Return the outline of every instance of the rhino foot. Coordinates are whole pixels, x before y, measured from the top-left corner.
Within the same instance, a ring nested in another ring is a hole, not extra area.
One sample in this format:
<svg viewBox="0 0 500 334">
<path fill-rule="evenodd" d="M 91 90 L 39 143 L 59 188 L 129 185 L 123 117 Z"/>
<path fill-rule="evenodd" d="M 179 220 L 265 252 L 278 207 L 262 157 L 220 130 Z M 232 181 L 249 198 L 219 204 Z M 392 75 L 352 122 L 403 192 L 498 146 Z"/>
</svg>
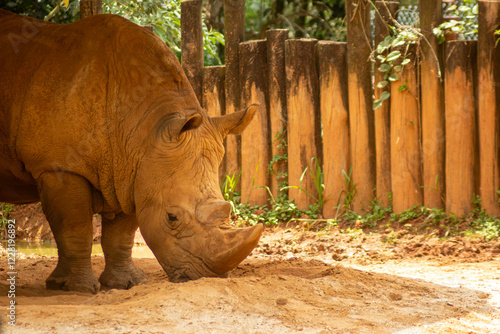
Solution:
<svg viewBox="0 0 500 334">
<path fill-rule="evenodd" d="M 51 275 L 46 281 L 46 288 L 50 290 L 55 290 L 74 291 L 86 293 L 90 293 L 94 294 L 98 292 L 100 288 L 100 284 L 95 276 L 87 277 L 81 275 L 71 274 L 70 275 L 57 277 Z"/>
<path fill-rule="evenodd" d="M 142 269 L 138 268 L 132 263 L 127 266 L 116 268 L 110 268 L 107 266 L 101 275 L 99 281 L 103 288 L 114 289 L 129 289 L 139 284 L 148 282 Z"/>
</svg>

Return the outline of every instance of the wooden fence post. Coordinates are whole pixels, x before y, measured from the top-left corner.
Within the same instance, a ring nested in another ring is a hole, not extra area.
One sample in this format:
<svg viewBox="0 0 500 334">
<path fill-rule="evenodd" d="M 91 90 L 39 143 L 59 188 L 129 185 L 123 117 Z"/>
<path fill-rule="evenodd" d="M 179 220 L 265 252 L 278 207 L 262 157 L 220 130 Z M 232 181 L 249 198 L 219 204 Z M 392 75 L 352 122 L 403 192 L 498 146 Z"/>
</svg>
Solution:
<svg viewBox="0 0 500 334">
<path fill-rule="evenodd" d="M 203 89 L 202 106 L 206 109 L 209 116 L 214 117 L 224 115 L 225 103 L 224 81 L 225 77 L 225 66 L 211 66 L 209 67 L 204 67 L 203 72 Z M 225 155 L 219 169 L 219 178 L 221 182 L 224 182 L 224 178 L 226 173 L 225 168 Z"/>
<path fill-rule="evenodd" d="M 224 115 L 225 101 L 224 87 L 225 73 L 225 66 L 208 66 L 203 68 L 203 79 L 202 92 L 203 90 L 202 106 L 206 109 L 209 116 L 214 117 Z"/>
<path fill-rule="evenodd" d="M 225 85 L 226 107 L 226 115 L 239 110 L 241 107 L 240 101 L 241 97 L 240 89 L 238 44 L 244 40 L 245 14 L 245 0 L 224 0 L 225 59 L 226 73 Z M 229 174 L 236 173 L 240 173 L 241 169 L 240 161 L 241 157 L 239 148 L 241 139 L 239 135 L 231 135 L 226 138 L 226 172 Z"/>
<path fill-rule="evenodd" d="M 391 178 L 393 194 L 393 209 L 395 213 L 399 213 L 416 205 L 422 204 L 422 182 L 421 167 L 420 144 L 420 115 L 418 101 L 417 70 L 417 50 L 414 44 L 409 49 L 407 57 L 412 60 L 405 66 L 402 73 L 399 74 L 399 80 L 395 81 L 391 84 Z M 401 92 L 397 90 L 403 83 L 407 84 L 408 88 Z"/>
<path fill-rule="evenodd" d="M 202 11 L 202 0 L 185 0 L 181 2 L 181 53 L 182 67 L 201 105 L 202 97 L 202 83 L 204 58 L 203 49 Z"/>
<path fill-rule="evenodd" d="M 437 37 L 431 31 L 442 22 L 442 0 L 420 0 L 420 24 L 422 32 L 426 39 L 421 42 L 421 86 L 425 88 L 421 90 L 422 108 L 422 147 L 424 199 L 425 206 L 432 208 L 443 208 L 443 203 L 445 191 L 445 169 L 445 126 L 443 93 L 442 68 L 442 49 L 438 43 Z"/>
<path fill-rule="evenodd" d="M 374 196 L 376 175 L 375 168 L 374 112 L 372 106 L 372 82 L 370 57 L 372 40 L 371 35 L 370 12 L 370 3 L 366 0 L 346 0 L 347 26 L 347 53 L 348 75 L 349 109 L 349 115 L 351 135 L 351 150 L 353 169 L 353 181 L 357 190 L 357 194 L 354 200 L 354 210 L 361 213 L 363 209 L 367 210 Z"/>
<path fill-rule="evenodd" d="M 466 216 L 472 208 L 472 202 L 476 189 L 476 167 L 477 163 L 476 140 L 476 128 L 474 84 L 477 41 L 451 41 L 446 43 L 445 54 L 445 105 L 446 127 L 446 210 L 460 216 Z"/>
<path fill-rule="evenodd" d="M 496 29 L 500 29 L 500 1 L 479 0 L 478 23 L 478 81 L 479 97 L 478 112 L 480 163 L 480 196 L 482 200 L 482 204 L 488 214 L 495 216 L 500 216 L 500 208 L 496 191 L 500 189 L 500 119 L 500 46 L 495 47 L 495 38 L 493 34 Z"/>
<path fill-rule="evenodd" d="M 289 31 L 285 29 L 274 29 L 266 31 L 267 39 L 268 84 L 269 94 L 269 109 L 272 150 L 271 155 L 272 159 L 279 159 L 274 163 L 273 168 L 274 173 L 271 176 L 270 186 L 273 196 L 276 197 L 279 192 L 279 187 L 287 181 L 287 166 L 286 159 L 282 158 L 287 154 L 287 148 L 282 141 L 286 141 L 287 121 L 286 88 L 285 53 L 285 41 L 287 40 Z M 288 193 L 285 189 L 283 192 Z"/>
<path fill-rule="evenodd" d="M 267 49 L 265 40 L 244 42 L 239 44 L 240 75 L 242 91 L 242 104 L 249 105 L 256 103 L 260 105 L 258 110 L 255 114 L 254 118 L 250 124 L 241 135 L 241 158 L 242 171 L 241 184 L 241 199 L 243 203 L 262 206 L 268 204 L 269 195 L 267 189 L 259 187 L 269 187 L 269 176 L 268 169 L 270 158 L 270 149 L 268 113 L 267 80 Z"/>
<path fill-rule="evenodd" d="M 387 205 L 391 204 L 388 196 L 392 190 L 391 187 L 391 173 L 390 130 L 390 98 L 385 100 L 382 106 L 374 111 L 376 158 L 376 195 L 381 204 Z M 399 3 L 394 1 L 377 1 L 375 4 L 378 12 L 375 12 L 375 33 L 374 37 L 375 43 L 375 48 L 389 33 L 388 24 L 393 24 L 392 22 L 399 7 Z M 374 92 L 375 100 L 380 99 L 382 92 L 388 87 L 382 88 L 376 88 L 377 83 L 384 80 L 384 73 L 377 70 L 381 63 L 376 59 L 374 75 L 374 81 L 375 85 Z"/>
<path fill-rule="evenodd" d="M 321 167 L 321 159 L 319 147 L 321 140 L 320 120 L 318 94 L 319 87 L 314 50 L 317 39 L 300 39 L 296 40 L 287 40 L 285 46 L 285 53 L 287 84 L 286 86 L 288 119 L 288 166 L 289 186 L 300 187 L 314 196 L 318 195 L 310 172 L 306 172 L 305 177 L 301 181 L 301 176 L 306 167 L 315 171 L 315 166 L 311 166 L 311 158 L 318 158 Z M 289 188 L 289 197 L 295 200 L 299 208 L 307 209 L 308 205 L 315 203 L 314 199 L 298 189 Z"/>
<path fill-rule="evenodd" d="M 326 201 L 323 210 L 323 218 L 334 218 L 338 206 L 342 204 L 343 199 L 342 194 L 347 191 L 343 171 L 348 174 L 350 170 L 350 145 L 347 78 L 347 65 L 346 61 L 347 45 L 343 42 L 333 42 L 319 41 L 316 47 L 318 62 L 320 89 L 320 105 L 323 134 L 323 152 L 325 197 Z"/>
<path fill-rule="evenodd" d="M 83 19 L 90 16 L 95 15 L 102 14 L 102 1 L 100 0 L 80 0 L 80 19 Z"/>
</svg>

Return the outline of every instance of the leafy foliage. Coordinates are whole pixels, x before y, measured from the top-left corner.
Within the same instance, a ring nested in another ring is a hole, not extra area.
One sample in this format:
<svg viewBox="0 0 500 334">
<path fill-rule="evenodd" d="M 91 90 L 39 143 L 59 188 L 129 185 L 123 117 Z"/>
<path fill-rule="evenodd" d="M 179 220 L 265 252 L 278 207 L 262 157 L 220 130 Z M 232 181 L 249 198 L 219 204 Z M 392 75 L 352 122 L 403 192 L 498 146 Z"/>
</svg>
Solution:
<svg viewBox="0 0 500 334">
<path fill-rule="evenodd" d="M 285 188 L 288 184 L 288 174 L 285 172 L 276 171 L 274 168 L 275 165 L 282 163 L 287 163 L 288 159 L 287 153 L 280 155 L 274 155 L 269 163 L 268 170 L 271 175 L 276 174 L 275 176 L 278 182 L 278 189 Z M 283 148 L 286 152 L 287 143 L 287 139 L 285 131 L 281 131 L 276 134 L 274 139 L 273 144 L 277 144 L 277 148 Z"/>
<path fill-rule="evenodd" d="M 265 30 L 273 28 L 283 28 L 290 29 L 297 38 L 315 38 L 319 39 L 345 41 L 346 33 L 346 29 L 344 20 L 345 12 L 345 0 L 325 0 L 321 1 L 309 0 L 262 0 L 258 1 L 246 1 L 246 39 L 256 39 L 265 37 Z"/>
<path fill-rule="evenodd" d="M 287 186 L 281 189 L 282 190 L 293 188 L 299 190 L 303 192 L 313 199 L 314 199 L 319 210 L 323 208 L 325 201 L 326 203 L 327 198 L 324 198 L 324 176 L 322 168 L 319 163 L 318 159 L 314 156 L 311 160 L 311 164 L 314 168 L 309 169 L 308 167 L 305 168 L 300 178 L 299 182 L 299 186 Z M 316 191 L 317 197 L 302 187 L 303 181 L 306 176 L 308 170 L 314 183 Z"/>
<path fill-rule="evenodd" d="M 376 87 L 382 90 L 380 98 L 374 101 L 373 110 L 380 108 L 385 100 L 391 96 L 390 89 L 390 83 L 400 80 L 402 74 L 404 70 L 405 65 L 409 64 L 411 60 L 408 58 L 410 45 L 415 44 L 419 44 L 422 37 L 419 28 L 412 26 L 403 26 L 393 19 L 392 24 L 388 24 L 390 34 L 383 39 L 376 47 L 372 54 L 372 61 L 378 60 L 379 64 L 377 70 L 384 73 L 383 81 L 376 83 Z M 403 82 L 398 88 L 400 92 L 404 91 L 408 88 L 407 84 Z M 375 15 L 380 15 L 376 9 Z M 375 9 L 374 3 L 370 1 Z"/>
<path fill-rule="evenodd" d="M 160 0 L 144 0 L 140 2 L 132 0 L 103 0 L 103 13 L 107 13 L 119 15 L 130 20 L 135 23 L 141 25 L 151 25 L 154 31 L 174 52 L 180 61 L 181 54 L 181 0 L 174 0 L 170 1 Z M 206 65 L 220 65 L 221 61 L 217 52 L 217 43 L 224 44 L 224 38 L 222 34 L 214 30 L 209 30 L 203 21 L 204 57 L 204 61 Z"/>
<path fill-rule="evenodd" d="M 448 34 L 454 33 L 458 34 L 459 39 L 464 39 L 469 35 L 477 34 L 478 30 L 478 22 L 477 18 L 478 12 L 478 0 L 463 0 L 462 5 L 453 5 L 449 7 L 445 13 L 445 16 L 450 17 L 450 20 L 443 22 L 437 27 L 433 29 L 433 33 L 438 37 L 438 42 L 442 44 L 445 40 L 445 35 Z"/>
<path fill-rule="evenodd" d="M 0 3 L 0 8 L 15 13 L 32 17 L 43 20 L 53 11 L 61 0 L 40 0 L 36 1 L 30 0 L 11 0 L 9 1 Z M 56 13 L 54 17 L 50 19 L 51 22 L 62 23 L 69 23 L 79 19 L 79 0 L 70 0 L 68 7 L 63 7 Z"/>
<path fill-rule="evenodd" d="M 4 203 L 0 203 L 0 235 L 3 233 L 7 225 L 10 213 L 12 210 L 14 206 L 13 204 Z"/>
</svg>

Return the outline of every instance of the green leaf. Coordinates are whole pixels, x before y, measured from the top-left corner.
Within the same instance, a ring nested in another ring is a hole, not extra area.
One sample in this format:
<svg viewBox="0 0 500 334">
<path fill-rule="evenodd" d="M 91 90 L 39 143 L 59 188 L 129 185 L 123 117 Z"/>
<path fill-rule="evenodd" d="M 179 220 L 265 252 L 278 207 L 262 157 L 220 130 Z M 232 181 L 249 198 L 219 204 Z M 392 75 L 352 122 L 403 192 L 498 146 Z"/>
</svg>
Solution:
<svg viewBox="0 0 500 334">
<path fill-rule="evenodd" d="M 405 44 L 405 42 L 403 38 L 404 37 L 398 36 L 397 38 L 393 40 L 392 45 L 393 49 L 394 48 L 401 46 Z"/>
<path fill-rule="evenodd" d="M 391 95 L 390 92 L 386 91 L 382 92 L 380 100 L 383 101 L 387 100 Z"/>
<path fill-rule="evenodd" d="M 406 58 L 407 59 L 403 59 L 402 63 L 401 61 L 401 66 L 403 66 L 407 65 L 410 61 L 410 59 Z"/>
<path fill-rule="evenodd" d="M 397 65 L 395 66 L 394 67 L 394 71 L 399 72 L 402 70 L 402 66 L 398 65 Z"/>
<path fill-rule="evenodd" d="M 387 86 L 389 82 L 385 80 L 377 83 L 377 88 L 383 88 Z"/>
<path fill-rule="evenodd" d="M 433 34 L 437 36 L 441 36 L 443 33 L 441 29 L 436 27 L 437 28 L 433 28 Z"/>
<path fill-rule="evenodd" d="M 386 57 L 382 55 L 377 55 L 377 57 L 376 57 L 379 61 L 384 62 L 386 59 Z"/>
<path fill-rule="evenodd" d="M 391 68 L 392 66 L 388 64 L 383 64 L 377 69 L 381 72 L 388 72 Z"/>
<path fill-rule="evenodd" d="M 399 78 L 400 77 L 396 74 L 394 73 L 390 75 L 388 79 L 389 81 L 393 82 L 398 80 Z"/>
<path fill-rule="evenodd" d="M 387 57 L 386 60 L 389 61 L 393 61 L 397 59 L 401 56 L 401 52 L 397 50 L 390 52 Z"/>
<path fill-rule="evenodd" d="M 404 85 L 400 85 L 398 88 L 398 91 L 402 92 L 403 91 L 407 89 L 409 87 L 405 84 L 402 84 Z"/>
<path fill-rule="evenodd" d="M 375 110 L 381 107 L 383 103 L 383 101 L 379 99 L 380 100 L 376 100 L 373 105 L 373 110 Z"/>
<path fill-rule="evenodd" d="M 392 43 L 393 37 L 391 36 L 386 36 L 383 41 L 378 44 L 377 47 L 377 51 L 380 55 L 382 53 L 390 47 Z"/>
</svg>

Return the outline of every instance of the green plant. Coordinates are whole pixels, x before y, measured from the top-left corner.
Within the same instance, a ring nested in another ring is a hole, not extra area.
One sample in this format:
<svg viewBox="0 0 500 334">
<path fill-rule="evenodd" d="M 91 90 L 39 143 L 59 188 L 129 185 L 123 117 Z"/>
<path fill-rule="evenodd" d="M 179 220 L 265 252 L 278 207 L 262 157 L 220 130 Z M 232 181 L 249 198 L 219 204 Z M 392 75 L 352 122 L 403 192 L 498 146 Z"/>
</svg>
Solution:
<svg viewBox="0 0 500 334">
<path fill-rule="evenodd" d="M 344 230 L 339 232 L 349 235 L 351 237 L 351 241 L 352 240 L 356 239 L 363 234 L 363 231 L 360 229 L 354 229 L 348 228 Z"/>
<path fill-rule="evenodd" d="M 56 23 L 69 23 L 79 19 L 79 0 L 39 0 L 35 1 L 31 0 L 11 0 L 9 1 L 4 1 L 0 4 L 0 8 L 16 13 L 32 17 L 43 20 L 49 20 Z"/>
<path fill-rule="evenodd" d="M 371 54 L 372 61 L 378 60 L 379 64 L 377 70 L 384 73 L 383 80 L 375 84 L 377 88 L 382 89 L 380 98 L 374 101 L 373 106 L 373 110 L 380 108 L 385 100 L 391 96 L 390 89 L 390 83 L 400 80 L 402 74 L 406 65 L 410 63 L 409 52 L 410 45 L 415 44 L 419 45 L 423 36 L 420 32 L 419 28 L 415 26 L 404 26 L 400 24 L 393 17 L 387 25 L 390 34 L 384 38 L 376 47 Z M 398 88 L 400 92 L 404 91 L 409 87 L 404 81 Z M 369 0 L 377 15 L 381 15 L 373 2 Z"/>
<path fill-rule="evenodd" d="M 482 229 L 478 231 L 478 234 L 483 236 L 487 241 L 494 239 L 500 238 L 500 225 L 498 220 L 494 220 L 490 221 L 484 222 L 483 227 Z"/>
<path fill-rule="evenodd" d="M 0 230 L 3 232 L 8 222 L 9 216 L 14 206 L 13 204 L 5 203 L 0 203 Z"/>
<path fill-rule="evenodd" d="M 240 193 L 236 191 L 238 183 L 239 183 L 241 175 L 241 173 L 238 174 L 234 173 L 230 176 L 226 175 L 223 183 L 221 187 L 221 191 L 225 200 L 231 202 L 232 206 L 233 204 L 233 210 L 234 208 L 236 203 L 239 203 L 240 197 Z"/>
<path fill-rule="evenodd" d="M 103 13 L 107 13 L 119 15 L 126 18 L 139 25 L 151 25 L 154 31 L 173 51 L 180 61 L 181 52 L 180 48 L 181 44 L 181 0 L 163 1 L 165 0 L 144 0 L 140 1 L 128 0 L 103 0 Z M 217 43 L 224 45 L 224 36 L 219 32 L 208 28 L 203 20 L 202 26 L 203 30 L 204 50 L 204 61 L 206 65 L 220 65 L 221 61 L 217 52 Z"/>
<path fill-rule="evenodd" d="M 343 193 L 345 196 L 341 206 L 345 209 L 348 210 L 351 206 L 356 195 L 357 195 L 357 191 L 356 186 L 353 181 L 352 176 L 353 167 L 351 165 L 351 167 L 348 174 L 345 170 L 342 170 L 342 173 L 344 180 L 346 186 L 339 196 L 338 200 L 337 209 L 342 195 Z"/>
<path fill-rule="evenodd" d="M 246 14 L 245 18 L 246 26 L 246 40 L 265 38 L 265 31 L 274 28 L 283 28 L 290 29 L 294 34 L 296 38 L 304 37 L 325 40 L 332 40 L 345 41 L 346 31 L 346 27 L 344 18 L 345 14 L 345 0 L 324 0 L 320 1 L 312 0 L 261 0 L 257 1 L 245 1 Z"/>
<path fill-rule="evenodd" d="M 392 213 L 392 206 L 384 207 L 380 205 L 379 205 L 377 200 L 373 200 L 372 203 L 369 213 L 364 216 L 360 220 L 363 224 L 369 227 L 374 227 L 376 226 L 376 222 L 381 221 L 386 218 L 388 214 Z"/>
<path fill-rule="evenodd" d="M 495 47 L 499 44 L 500 40 L 500 29 L 494 31 L 494 36 L 497 38 L 495 43 Z"/>
<path fill-rule="evenodd" d="M 288 184 L 288 175 L 286 172 L 276 171 L 275 168 L 276 164 L 285 163 L 288 161 L 288 157 L 287 153 L 283 153 L 283 154 L 279 155 L 279 154 L 274 155 L 269 163 L 268 170 L 271 175 L 276 174 L 276 178 L 278 182 L 278 189 L 284 189 Z M 285 129 L 277 133 L 274 138 L 273 144 L 277 144 L 277 148 L 282 150 L 286 152 L 287 144 L 287 139 Z"/>
<path fill-rule="evenodd" d="M 478 0 L 464 0 L 460 6 L 454 5 L 450 6 L 445 13 L 444 15 L 452 18 L 442 23 L 437 27 L 433 29 L 433 33 L 437 36 L 439 43 L 443 43 L 446 39 L 445 34 L 457 33 L 460 39 L 464 39 L 467 35 L 477 34 L 478 30 L 478 23 L 477 19 L 478 11 Z"/>
<path fill-rule="evenodd" d="M 425 207 L 413 206 L 413 207 L 402 212 L 397 214 L 393 213 L 391 215 L 391 221 L 393 222 L 404 223 L 411 220 L 418 218 L 422 216 L 427 212 Z"/>
<path fill-rule="evenodd" d="M 303 192 L 315 200 L 316 204 L 310 207 L 310 213 L 314 213 L 321 210 L 323 208 L 324 204 L 328 198 L 324 198 L 324 174 L 321 166 L 317 158 L 313 157 L 311 160 L 311 165 L 314 169 L 306 167 L 300 177 L 299 182 L 299 186 L 287 186 L 281 189 L 282 190 L 292 188 L 297 189 Z M 317 193 L 317 197 L 312 194 L 302 187 L 303 182 L 305 177 L 308 170 L 309 170 L 311 176 Z"/>
</svg>

